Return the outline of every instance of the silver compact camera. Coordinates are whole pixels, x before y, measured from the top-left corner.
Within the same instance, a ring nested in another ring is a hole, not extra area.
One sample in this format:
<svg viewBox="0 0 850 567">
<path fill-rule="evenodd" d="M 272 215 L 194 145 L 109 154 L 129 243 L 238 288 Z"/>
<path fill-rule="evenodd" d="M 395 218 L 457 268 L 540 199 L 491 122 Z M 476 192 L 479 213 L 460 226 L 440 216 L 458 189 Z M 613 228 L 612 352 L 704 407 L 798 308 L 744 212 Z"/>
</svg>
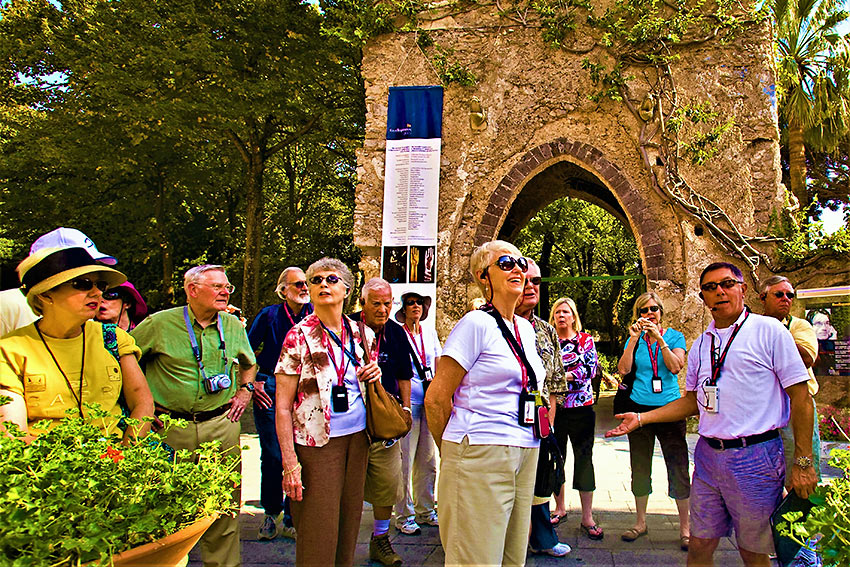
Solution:
<svg viewBox="0 0 850 567">
<path fill-rule="evenodd" d="M 226 374 L 218 374 L 205 378 L 203 382 L 205 390 L 210 394 L 213 394 L 230 388 L 232 383 L 230 377 Z"/>
</svg>

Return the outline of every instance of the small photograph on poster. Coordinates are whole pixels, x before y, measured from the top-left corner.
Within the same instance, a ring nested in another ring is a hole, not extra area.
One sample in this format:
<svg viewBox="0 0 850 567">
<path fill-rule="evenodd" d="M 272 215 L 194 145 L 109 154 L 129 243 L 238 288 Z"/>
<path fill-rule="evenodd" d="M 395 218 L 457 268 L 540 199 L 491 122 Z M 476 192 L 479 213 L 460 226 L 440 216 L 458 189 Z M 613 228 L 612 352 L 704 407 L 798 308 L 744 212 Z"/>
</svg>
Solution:
<svg viewBox="0 0 850 567">
<path fill-rule="evenodd" d="M 435 279 L 435 246 L 410 246 L 410 283 L 434 283 Z"/>
<path fill-rule="evenodd" d="M 407 246 L 395 246 L 393 247 L 384 247 L 383 252 L 383 278 L 390 283 L 407 283 Z"/>
<path fill-rule="evenodd" d="M 823 376 L 834 375 L 850 375 L 850 306 L 812 306 L 806 310 L 806 319 L 813 325 L 819 346 L 819 351 L 814 368 L 815 374 Z"/>
</svg>

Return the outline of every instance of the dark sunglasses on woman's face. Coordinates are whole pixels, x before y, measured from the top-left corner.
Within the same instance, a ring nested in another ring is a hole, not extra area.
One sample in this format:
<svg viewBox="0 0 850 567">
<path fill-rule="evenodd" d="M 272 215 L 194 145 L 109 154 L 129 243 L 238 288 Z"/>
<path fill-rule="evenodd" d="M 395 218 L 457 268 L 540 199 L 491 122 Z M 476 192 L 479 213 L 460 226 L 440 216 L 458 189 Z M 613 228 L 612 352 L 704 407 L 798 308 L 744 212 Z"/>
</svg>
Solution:
<svg viewBox="0 0 850 567">
<path fill-rule="evenodd" d="M 783 299 L 781 298 L 786 297 L 789 299 L 794 299 L 796 294 L 794 292 L 774 291 L 776 292 L 772 292 L 772 295 L 776 297 L 778 299 Z"/>
<path fill-rule="evenodd" d="M 643 307 L 639 309 L 639 314 L 643 315 L 651 311 L 652 312 L 654 313 L 660 311 L 660 307 L 657 305 L 653 305 L 651 306 Z"/>
<path fill-rule="evenodd" d="M 503 255 L 496 260 L 493 264 L 497 265 L 502 270 L 507 272 L 513 270 L 515 266 L 519 266 L 520 270 L 524 273 L 528 270 L 528 261 L 523 257 L 515 258 L 509 255 Z"/>
<path fill-rule="evenodd" d="M 120 299 L 121 297 L 119 292 L 114 290 L 109 290 L 104 292 L 103 293 L 102 298 L 105 300 L 113 300 Z"/>
<path fill-rule="evenodd" d="M 104 280 L 100 280 L 94 281 L 88 278 L 76 278 L 68 282 L 74 289 L 81 291 L 88 291 L 95 287 L 96 287 L 102 292 L 106 291 L 108 287 L 108 282 Z"/>
<path fill-rule="evenodd" d="M 320 285 L 325 280 L 331 285 L 335 284 L 341 281 L 340 277 L 334 274 L 329 274 L 331 275 L 323 276 L 317 275 L 310 278 L 310 283 L 316 285 Z"/>
<path fill-rule="evenodd" d="M 424 305 L 424 299 L 420 298 L 410 298 L 405 301 L 405 305 L 407 306 L 418 305 Z"/>
</svg>

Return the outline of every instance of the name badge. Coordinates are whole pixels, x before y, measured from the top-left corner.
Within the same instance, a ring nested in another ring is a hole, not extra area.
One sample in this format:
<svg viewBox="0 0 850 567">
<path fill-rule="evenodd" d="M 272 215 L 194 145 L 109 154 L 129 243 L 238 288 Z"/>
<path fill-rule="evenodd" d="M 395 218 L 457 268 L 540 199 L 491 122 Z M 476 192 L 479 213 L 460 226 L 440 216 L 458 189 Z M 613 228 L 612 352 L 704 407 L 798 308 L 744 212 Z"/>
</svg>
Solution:
<svg viewBox="0 0 850 567">
<path fill-rule="evenodd" d="M 662 391 L 662 382 L 661 378 L 656 376 L 652 380 L 652 389 L 653 393 L 661 393 Z"/>
<path fill-rule="evenodd" d="M 433 380 L 433 371 L 431 367 L 425 367 L 424 369 L 425 381 L 429 382 Z"/>
<path fill-rule="evenodd" d="M 332 386 L 331 393 L 331 403 L 333 412 L 338 414 L 347 412 L 349 408 L 348 399 L 348 395 L 346 387 L 343 385 L 341 386 L 337 384 Z"/>
<path fill-rule="evenodd" d="M 535 408 L 536 404 L 534 395 L 525 390 L 521 390 L 519 397 L 519 402 L 518 421 L 520 426 L 530 427 L 534 425 L 535 421 Z"/>
<path fill-rule="evenodd" d="M 704 410 L 709 413 L 719 413 L 719 391 L 717 386 L 712 386 L 708 385 L 703 388 L 705 392 L 706 400 Z"/>
</svg>

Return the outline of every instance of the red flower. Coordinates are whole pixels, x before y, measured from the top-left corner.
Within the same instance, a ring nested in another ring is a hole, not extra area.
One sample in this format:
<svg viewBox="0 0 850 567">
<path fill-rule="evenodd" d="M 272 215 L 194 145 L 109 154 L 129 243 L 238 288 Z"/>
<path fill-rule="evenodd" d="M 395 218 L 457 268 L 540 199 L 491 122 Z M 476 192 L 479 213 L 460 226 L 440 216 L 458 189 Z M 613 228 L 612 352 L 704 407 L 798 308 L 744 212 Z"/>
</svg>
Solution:
<svg viewBox="0 0 850 567">
<path fill-rule="evenodd" d="M 100 454 L 100 458 L 111 458 L 116 464 L 125 457 L 120 450 L 108 446 L 106 454 Z"/>
</svg>

